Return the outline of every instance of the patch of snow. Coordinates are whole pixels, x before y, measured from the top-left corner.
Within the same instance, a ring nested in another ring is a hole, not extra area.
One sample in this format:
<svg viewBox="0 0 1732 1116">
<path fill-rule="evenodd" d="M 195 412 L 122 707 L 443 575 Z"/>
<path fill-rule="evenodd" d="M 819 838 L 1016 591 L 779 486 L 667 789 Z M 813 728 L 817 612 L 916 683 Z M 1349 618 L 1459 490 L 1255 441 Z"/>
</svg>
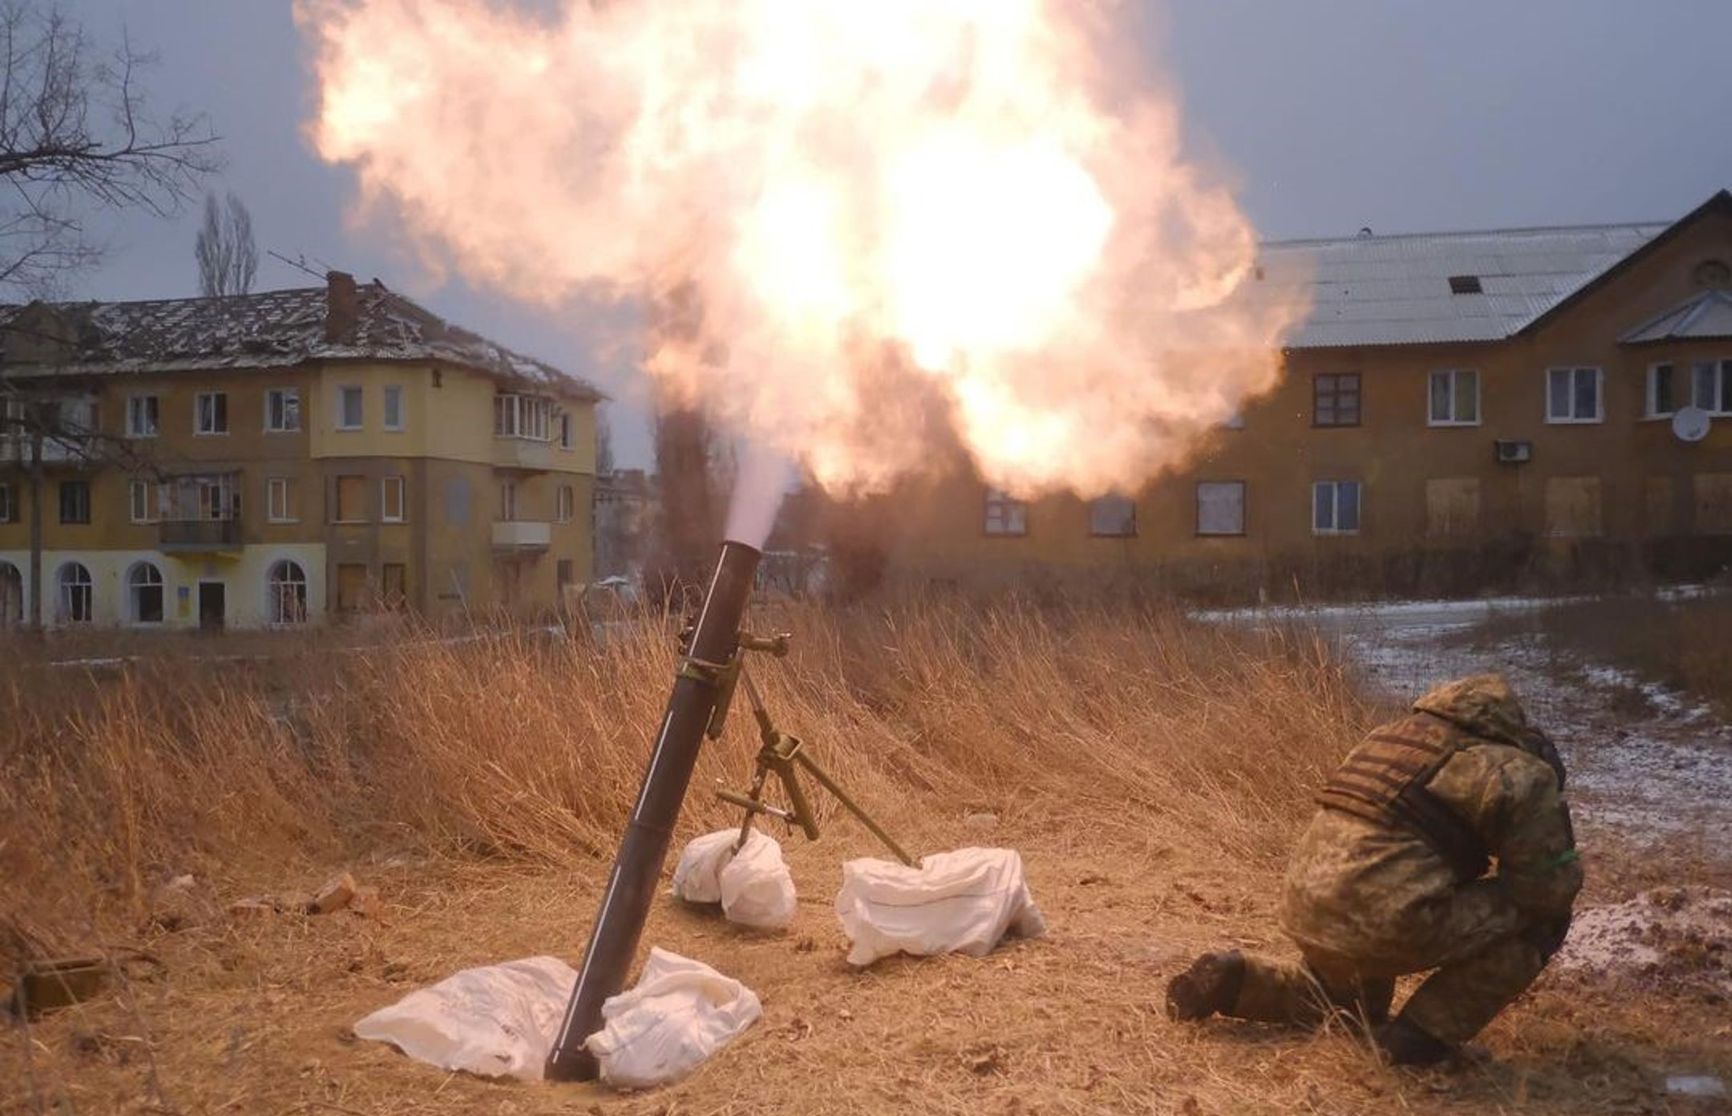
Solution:
<svg viewBox="0 0 1732 1116">
<path fill-rule="evenodd" d="M 1721 996 L 1732 995 L 1732 893 L 1709 888 L 1663 888 L 1643 893 L 1623 903 L 1577 911 L 1564 946 L 1552 962 L 1560 969 L 1615 981 L 1625 981 Z"/>
</svg>

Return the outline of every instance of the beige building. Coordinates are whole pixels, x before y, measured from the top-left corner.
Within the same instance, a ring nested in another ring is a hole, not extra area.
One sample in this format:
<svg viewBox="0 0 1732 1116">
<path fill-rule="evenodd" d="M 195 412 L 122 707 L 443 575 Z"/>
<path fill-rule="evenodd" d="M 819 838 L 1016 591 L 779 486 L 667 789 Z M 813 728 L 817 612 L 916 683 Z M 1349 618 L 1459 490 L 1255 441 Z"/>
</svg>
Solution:
<svg viewBox="0 0 1732 1116">
<path fill-rule="evenodd" d="M 1136 492 L 1087 504 L 1070 498 L 1021 504 L 962 476 L 907 491 L 887 521 L 892 571 L 908 579 L 966 582 L 1116 576 L 1189 588 L 1462 592 L 1542 574 L 1562 579 L 1706 576 L 1732 562 L 1732 194 L 1722 193 L 1674 223 L 1352 238 L 1264 245 L 1255 281 L 1271 292 L 1303 291 L 1312 311 L 1290 340 L 1281 384 L 1201 445 L 1187 467 Z"/>
<path fill-rule="evenodd" d="M 30 614 L 29 539 L 33 466 L 41 439 L 43 621 L 49 624 L 235 627 L 298 625 L 366 610 L 408 608 L 435 620 L 468 610 L 550 610 L 564 584 L 591 577 L 595 390 L 579 380 L 452 325 L 384 287 L 334 272 L 323 287 L 224 297 L 124 303 L 35 303 L 0 311 L 0 624 L 15 624 Z"/>
</svg>

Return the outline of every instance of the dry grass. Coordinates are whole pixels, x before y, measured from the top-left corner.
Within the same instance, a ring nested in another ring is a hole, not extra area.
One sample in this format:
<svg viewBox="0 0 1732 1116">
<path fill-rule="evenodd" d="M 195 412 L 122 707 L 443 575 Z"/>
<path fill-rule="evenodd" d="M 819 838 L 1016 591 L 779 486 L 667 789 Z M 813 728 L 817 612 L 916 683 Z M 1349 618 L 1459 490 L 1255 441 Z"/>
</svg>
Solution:
<svg viewBox="0 0 1732 1116">
<path fill-rule="evenodd" d="M 765 1020 L 691 1082 L 638 1099 L 447 1078 L 343 1033 L 363 1013 L 461 966 L 550 951 L 575 958 L 674 666 L 667 626 L 648 617 L 614 630 L 606 649 L 515 637 L 221 663 L 163 659 L 91 677 L 15 665 L 0 696 L 0 898 L 11 954 L 144 948 L 164 963 L 102 1000 L 39 1022 L 0 1051 L 0 1112 L 554 1112 L 585 1104 L 628 1112 L 1131 1111 L 1609 1111 L 1652 1095 L 1647 1081 L 1660 1063 L 1732 1072 L 1713 1008 L 1551 985 L 1489 1037 L 1503 1061 L 1451 1081 L 1386 1072 L 1346 1036 L 1311 1044 L 1259 1027 L 1176 1028 L 1158 1010 L 1160 983 L 1196 948 L 1225 941 L 1277 948 L 1273 914 L 1280 862 L 1323 772 L 1373 716 L 1326 647 L 1299 633 L 1234 634 L 1192 626 L 1160 609 L 973 607 L 956 601 L 834 613 L 789 608 L 757 619 L 797 633 L 793 658 L 758 669 L 773 708 L 886 823 L 920 851 L 991 842 L 1021 849 L 1054 933 L 979 961 L 888 962 L 860 975 L 847 970 L 829 901 L 843 856 L 873 854 L 870 838 L 830 808 L 831 831 L 815 846 L 786 841 L 803 902 L 787 935 L 745 935 L 704 915 L 659 903 L 646 937 L 743 978 L 765 997 Z M 225 918 L 221 903 L 248 893 L 304 888 L 345 865 L 385 892 L 384 916 Z M 715 779 L 740 782 L 752 748 L 740 716 L 721 745 L 706 748 L 681 838 L 732 820 L 701 793 Z M 190 923 L 164 922 L 152 892 L 168 876 L 191 872 L 201 881 Z M 999 819 L 987 830 L 963 818 L 983 810 Z"/>
</svg>

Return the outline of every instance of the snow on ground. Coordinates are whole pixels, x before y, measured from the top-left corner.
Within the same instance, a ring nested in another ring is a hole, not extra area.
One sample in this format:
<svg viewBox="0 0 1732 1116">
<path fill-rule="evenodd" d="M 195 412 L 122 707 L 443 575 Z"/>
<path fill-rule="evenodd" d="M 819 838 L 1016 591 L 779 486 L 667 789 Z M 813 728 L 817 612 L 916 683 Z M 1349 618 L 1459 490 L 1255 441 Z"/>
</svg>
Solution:
<svg viewBox="0 0 1732 1116">
<path fill-rule="evenodd" d="M 1651 984 L 1732 997 L 1732 893 L 1694 886 L 1647 891 L 1625 902 L 1581 911 L 1575 917 L 1566 943 L 1555 959 L 1558 967 L 1599 977 L 1628 978 Z"/>
</svg>

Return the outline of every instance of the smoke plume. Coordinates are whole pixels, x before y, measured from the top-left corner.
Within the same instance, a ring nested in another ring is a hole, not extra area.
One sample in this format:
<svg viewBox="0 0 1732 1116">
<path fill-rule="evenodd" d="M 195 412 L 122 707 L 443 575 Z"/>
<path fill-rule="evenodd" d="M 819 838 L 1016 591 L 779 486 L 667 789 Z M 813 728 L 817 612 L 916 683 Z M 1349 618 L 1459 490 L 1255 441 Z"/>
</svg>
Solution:
<svg viewBox="0 0 1732 1116">
<path fill-rule="evenodd" d="M 730 429 L 799 460 L 832 491 L 876 490 L 930 464 L 932 423 L 954 435 L 987 480 L 1018 493 L 1133 491 L 1277 377 L 1279 341 L 1298 308 L 1246 297 L 1255 249 L 1254 232 L 1225 188 L 1182 156 L 1175 105 L 1158 83 L 1109 58 L 1113 8 L 1080 0 L 566 0 L 537 12 L 470 0 L 299 0 L 296 18 L 311 42 L 321 91 L 311 137 L 322 157 L 357 170 L 365 204 L 395 213 L 432 257 L 524 299 L 567 306 L 574 295 L 646 302 L 658 316 L 645 365 L 672 397 L 702 406 Z"/>
</svg>

